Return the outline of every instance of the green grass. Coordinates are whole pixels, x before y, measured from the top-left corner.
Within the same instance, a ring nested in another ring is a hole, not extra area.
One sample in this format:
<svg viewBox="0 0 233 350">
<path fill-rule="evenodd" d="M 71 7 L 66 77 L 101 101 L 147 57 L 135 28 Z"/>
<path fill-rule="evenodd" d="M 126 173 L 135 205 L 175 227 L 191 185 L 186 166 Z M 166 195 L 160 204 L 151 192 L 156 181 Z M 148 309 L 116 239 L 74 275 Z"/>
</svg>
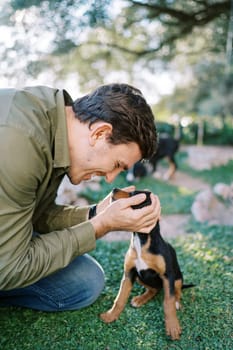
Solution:
<svg viewBox="0 0 233 350">
<path fill-rule="evenodd" d="M 80 311 L 53 313 L 47 313 L 17 308 L 0 308 L 0 350 L 7 350 L 139 350 L 162 350 L 171 349 L 194 350 L 232 350 L 233 343 L 233 227 L 209 227 L 190 220 L 188 230 L 189 234 L 172 241 L 177 251 L 179 261 L 184 274 L 185 282 L 197 284 L 195 288 L 185 290 L 183 294 L 183 308 L 177 313 L 183 329 L 181 340 L 173 342 L 165 336 L 163 309 L 162 305 L 163 293 L 139 309 L 132 308 L 129 301 L 119 320 L 107 326 L 100 320 L 98 315 L 110 307 L 117 293 L 122 275 L 124 255 L 128 247 L 128 242 L 117 242 L 109 243 L 102 241 L 97 241 L 97 249 L 92 253 L 103 266 L 106 273 L 106 287 L 97 302 L 92 306 Z M 157 193 L 160 197 L 163 214 L 182 213 L 189 213 L 191 204 L 196 193 L 181 187 L 177 187 L 148 177 L 143 179 L 137 184 L 137 188 L 145 188 Z M 180 169 L 194 176 L 199 177 L 213 185 L 217 182 L 222 181 L 228 183 L 232 182 L 233 161 L 229 162 L 226 166 L 215 168 L 210 171 L 198 172 L 191 169 L 185 164 L 185 154 L 178 154 L 178 160 Z M 85 191 L 85 196 L 96 202 L 108 194 L 113 187 L 123 187 L 127 185 L 124 176 L 120 176 L 113 184 L 107 184 L 103 185 L 100 192 Z M 135 285 L 130 297 L 142 292 L 142 287 Z"/>
<path fill-rule="evenodd" d="M 93 254 L 104 267 L 106 274 L 106 288 L 95 304 L 80 311 L 53 313 L 47 313 L 17 308 L 0 308 L 0 349 L 7 350 L 42 350 L 46 349 L 57 350 L 128 350 L 169 349 L 196 350 L 203 349 L 208 350 L 232 349 L 233 339 L 232 326 L 233 322 L 232 299 L 233 272 L 232 257 L 233 237 L 231 228 L 223 227 L 214 227 L 210 228 L 204 225 L 195 224 L 193 233 L 173 241 L 184 275 L 185 282 L 192 282 L 196 284 L 195 288 L 184 291 L 182 300 L 183 308 L 177 313 L 183 329 L 181 340 L 173 342 L 165 336 L 162 302 L 163 298 L 163 293 L 139 309 L 131 308 L 129 301 L 119 320 L 106 326 L 97 316 L 108 309 L 112 304 L 118 290 L 122 274 L 124 255 L 128 246 L 128 242 L 110 243 L 98 241 L 97 248 Z M 130 297 L 142 292 L 142 286 L 135 285 Z"/>
</svg>

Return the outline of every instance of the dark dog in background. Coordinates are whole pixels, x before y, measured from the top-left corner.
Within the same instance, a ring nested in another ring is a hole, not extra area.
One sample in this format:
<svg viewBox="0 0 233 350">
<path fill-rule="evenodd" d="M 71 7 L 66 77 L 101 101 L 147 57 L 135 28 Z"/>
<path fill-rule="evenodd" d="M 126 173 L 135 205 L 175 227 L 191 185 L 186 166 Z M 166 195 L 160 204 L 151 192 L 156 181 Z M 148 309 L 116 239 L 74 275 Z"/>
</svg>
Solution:
<svg viewBox="0 0 233 350">
<path fill-rule="evenodd" d="M 167 134 L 161 134 L 159 138 L 158 147 L 157 151 L 148 161 L 135 163 L 132 168 L 128 170 L 126 177 L 127 182 L 132 182 L 143 177 L 153 173 L 156 171 L 157 165 L 160 160 L 164 158 L 168 159 L 169 167 L 163 178 L 166 180 L 171 179 L 174 174 L 177 168 L 177 164 L 175 159 L 175 155 L 178 150 L 179 146 L 179 140 L 178 140 Z"/>
<path fill-rule="evenodd" d="M 167 335 L 173 340 L 180 339 L 181 329 L 175 310 L 180 308 L 180 302 L 182 289 L 194 286 L 193 284 L 183 285 L 183 277 L 178 262 L 175 250 L 169 243 L 165 242 L 160 234 L 160 226 L 158 221 L 152 230 L 149 234 L 134 232 L 132 235 L 130 246 L 125 256 L 124 267 L 124 272 L 119 291 L 117 296 L 111 309 L 100 315 L 101 319 L 108 324 L 118 319 L 126 304 L 135 280 L 145 287 L 146 291 L 142 295 L 134 297 L 131 302 L 132 306 L 139 307 L 151 300 L 163 287 L 164 293 L 164 304 L 165 326 Z M 151 204 L 150 192 L 146 191 L 134 191 L 129 193 L 115 188 L 112 193 L 113 200 L 129 197 L 139 193 L 145 193 L 146 197 L 145 201 L 133 207 L 134 210 Z"/>
</svg>

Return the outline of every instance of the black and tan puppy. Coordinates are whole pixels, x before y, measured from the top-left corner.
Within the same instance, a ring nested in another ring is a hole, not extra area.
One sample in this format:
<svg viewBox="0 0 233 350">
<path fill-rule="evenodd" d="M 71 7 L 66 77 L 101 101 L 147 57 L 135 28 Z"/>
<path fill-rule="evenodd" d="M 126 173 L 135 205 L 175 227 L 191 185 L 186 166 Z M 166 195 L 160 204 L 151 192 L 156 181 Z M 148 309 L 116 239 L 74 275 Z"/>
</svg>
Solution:
<svg viewBox="0 0 233 350">
<path fill-rule="evenodd" d="M 145 286 L 146 290 L 142 295 L 134 297 L 131 302 L 132 306 L 139 307 L 152 299 L 163 287 L 164 291 L 164 307 L 166 334 L 174 340 L 179 339 L 181 332 L 181 328 L 176 313 L 176 309 L 180 309 L 181 290 L 186 287 L 190 287 L 194 285 L 183 285 L 183 277 L 177 259 L 176 253 L 173 247 L 168 243 L 164 241 L 160 234 L 159 222 L 157 222 L 150 234 L 146 234 L 134 232 L 132 235 L 130 246 L 125 257 L 124 268 L 124 274 L 121 283 L 120 289 L 111 309 L 105 313 L 101 314 L 101 318 L 104 322 L 109 323 L 115 321 L 123 310 L 127 301 L 134 283 L 136 281 Z M 118 189 L 114 189 L 112 194 L 113 200 L 129 197 L 142 192 L 146 194 L 146 200 L 133 208 L 137 209 L 150 204 L 150 192 L 146 191 L 135 191 L 129 193 Z"/>
<path fill-rule="evenodd" d="M 177 166 L 175 156 L 179 148 L 179 140 L 176 139 L 166 134 L 161 134 L 159 138 L 158 147 L 157 152 L 146 162 L 142 162 L 140 161 L 134 164 L 132 168 L 129 169 L 126 176 L 126 180 L 129 182 L 133 182 L 141 178 L 151 174 L 155 172 L 159 161 L 165 158 L 167 159 L 169 166 L 167 170 L 163 176 L 164 180 L 168 180 L 172 178 L 175 173 Z"/>
</svg>

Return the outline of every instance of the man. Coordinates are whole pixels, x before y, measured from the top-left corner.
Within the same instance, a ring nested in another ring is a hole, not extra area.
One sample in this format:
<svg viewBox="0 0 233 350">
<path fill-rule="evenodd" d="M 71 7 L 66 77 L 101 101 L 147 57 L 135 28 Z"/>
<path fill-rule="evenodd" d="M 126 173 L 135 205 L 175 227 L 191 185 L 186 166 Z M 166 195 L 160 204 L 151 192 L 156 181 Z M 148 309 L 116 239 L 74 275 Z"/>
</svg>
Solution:
<svg viewBox="0 0 233 350">
<path fill-rule="evenodd" d="M 112 182 L 120 172 L 131 167 L 137 160 L 150 157 L 155 151 L 157 141 L 153 115 L 140 91 L 126 84 L 112 84 L 99 87 L 93 92 L 73 102 L 66 91 L 39 86 L 20 90 L 6 89 L 0 91 L 0 226 L 0 305 L 15 305 L 47 311 L 68 310 L 79 309 L 93 303 L 102 291 L 104 284 L 104 274 L 100 265 L 86 253 L 95 248 L 95 240 L 113 230 L 139 231 L 148 233 L 160 215 L 160 206 L 158 198 L 152 194 L 152 205 L 135 211 L 130 207 L 144 200 L 144 194 L 110 203 L 108 196 L 95 207 L 57 206 L 54 202 L 58 186 L 66 173 L 74 185 L 95 175 L 104 176 L 107 182 Z"/>
</svg>

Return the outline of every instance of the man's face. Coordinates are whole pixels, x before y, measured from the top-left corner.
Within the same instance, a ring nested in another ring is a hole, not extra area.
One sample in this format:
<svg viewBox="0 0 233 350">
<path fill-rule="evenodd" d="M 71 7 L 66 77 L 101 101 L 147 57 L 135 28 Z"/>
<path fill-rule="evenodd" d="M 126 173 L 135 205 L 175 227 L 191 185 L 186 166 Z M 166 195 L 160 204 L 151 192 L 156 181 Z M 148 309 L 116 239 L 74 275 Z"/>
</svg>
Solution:
<svg viewBox="0 0 233 350">
<path fill-rule="evenodd" d="M 67 107 L 67 126 L 70 161 L 70 166 L 68 174 L 70 180 L 73 184 L 77 184 L 82 181 L 89 180 L 94 176 L 104 176 L 107 182 L 111 183 L 119 173 L 130 168 L 136 162 L 141 159 L 142 155 L 138 145 L 133 142 L 126 144 L 112 145 L 108 140 L 112 132 L 112 128 L 111 124 L 102 121 L 96 122 L 90 126 L 86 123 L 81 123 L 74 115 L 71 109 Z"/>
<path fill-rule="evenodd" d="M 86 153 L 87 159 L 83 158 L 82 163 L 77 160 L 71 158 L 71 165 L 70 169 L 69 174 L 70 179 L 73 184 L 77 184 L 82 181 L 89 180 L 94 176 L 101 176 L 105 177 L 106 182 L 111 183 L 116 177 L 119 173 L 130 168 L 136 162 L 141 159 L 141 153 L 137 144 L 133 143 L 116 145 L 111 145 L 106 141 L 101 143 L 101 145 L 94 147 Z"/>
</svg>

